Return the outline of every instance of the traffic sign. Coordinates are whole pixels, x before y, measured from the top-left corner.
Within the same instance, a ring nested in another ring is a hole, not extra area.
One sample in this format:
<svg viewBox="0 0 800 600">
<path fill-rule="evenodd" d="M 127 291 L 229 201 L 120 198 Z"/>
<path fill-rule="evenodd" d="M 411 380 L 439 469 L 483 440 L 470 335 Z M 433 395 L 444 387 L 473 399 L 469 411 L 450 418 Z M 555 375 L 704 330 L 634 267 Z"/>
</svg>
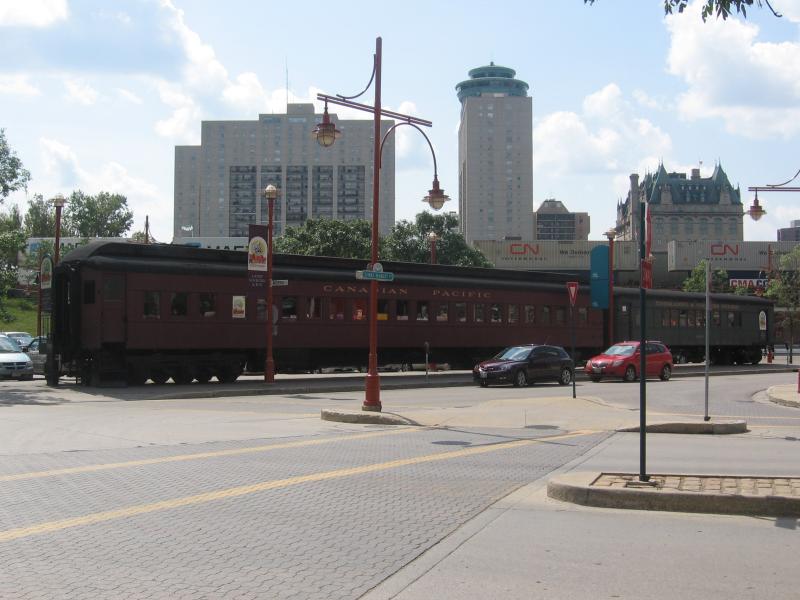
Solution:
<svg viewBox="0 0 800 600">
<path fill-rule="evenodd" d="M 356 280 L 394 281 L 394 273 L 370 270 L 360 270 L 356 272 Z"/>
<path fill-rule="evenodd" d="M 567 287 L 569 296 L 570 304 L 571 308 L 575 306 L 577 297 L 579 283 L 577 282 L 571 281 L 566 283 Z"/>
</svg>

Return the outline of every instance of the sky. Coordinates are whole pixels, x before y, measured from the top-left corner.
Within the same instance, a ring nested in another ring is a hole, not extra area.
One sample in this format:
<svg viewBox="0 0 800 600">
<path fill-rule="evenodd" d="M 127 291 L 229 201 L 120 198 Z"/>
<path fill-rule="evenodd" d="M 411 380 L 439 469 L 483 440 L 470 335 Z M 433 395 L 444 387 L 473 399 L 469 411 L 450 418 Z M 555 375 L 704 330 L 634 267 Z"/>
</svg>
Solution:
<svg viewBox="0 0 800 600">
<path fill-rule="evenodd" d="M 5 200 L 24 207 L 32 194 L 111 191 L 126 195 L 135 218 L 133 230 L 142 230 L 148 215 L 153 236 L 164 243 L 172 240 L 174 146 L 200 143 L 201 120 L 256 119 L 259 113 L 283 113 L 287 102 L 316 102 L 316 93 L 354 95 L 369 82 L 376 36 L 383 39 L 382 100 L 384 107 L 434 121 L 429 136 L 436 152 L 440 183 L 452 199 L 444 209 L 457 211 L 458 101 L 454 87 L 474 68 L 493 62 L 515 69 L 518 77 L 529 84 L 533 108 L 533 209 L 547 198 L 557 198 L 571 210 L 591 213 L 591 239 L 598 239 L 614 224 L 616 205 L 626 194 L 630 174 L 652 172 L 663 162 L 668 171 L 688 172 L 698 166 L 705 177 L 720 163 L 734 186 L 740 185 L 745 209 L 753 200 L 747 187 L 785 182 L 800 168 L 800 0 L 771 0 L 782 19 L 754 6 L 746 18 L 702 21 L 696 0 L 680 15 L 664 16 L 662 0 L 598 0 L 590 7 L 581 0 L 502 0 L 492 3 L 469 0 L 407 0 L 400 5 L 355 0 L 290 2 L 225 0 L 0 0 L 0 127 L 32 176 L 28 189 Z M 420 201 L 432 184 L 433 164 L 427 143 L 413 128 L 400 128 L 396 148 L 396 219 L 411 219 L 427 206 Z M 800 193 L 763 193 L 758 196 L 768 214 L 756 223 L 745 216 L 745 240 L 775 240 L 777 229 L 800 217 Z M 335 107 L 340 117 L 370 119 L 370 115 Z"/>
</svg>

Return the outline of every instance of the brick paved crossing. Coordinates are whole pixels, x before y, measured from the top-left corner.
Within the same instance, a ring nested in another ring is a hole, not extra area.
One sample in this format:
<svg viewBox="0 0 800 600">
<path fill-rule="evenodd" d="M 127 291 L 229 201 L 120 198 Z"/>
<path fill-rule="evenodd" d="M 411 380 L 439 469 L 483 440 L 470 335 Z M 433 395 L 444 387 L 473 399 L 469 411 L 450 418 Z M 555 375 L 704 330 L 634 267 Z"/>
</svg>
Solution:
<svg viewBox="0 0 800 600">
<path fill-rule="evenodd" d="M 408 464 L 356 475 L 345 475 L 134 515 L 125 515 L 99 523 L 23 535 L 18 539 L 0 542 L 0 598 L 136 599 L 357 598 L 505 494 L 576 458 L 608 435 L 594 434 L 507 448 L 496 446 L 483 453 Z M 343 433 L 329 443 L 75 473 L 55 474 L 24 480 L 0 480 L 0 536 L 9 530 L 64 519 L 276 480 L 461 450 L 512 441 L 507 434 L 417 429 L 365 438 Z M 2 475 L 15 473 L 164 457 L 201 452 L 208 453 L 266 445 L 277 442 L 258 440 L 244 442 L 4 458 Z"/>
<path fill-rule="evenodd" d="M 773 496 L 777 495 L 800 498 L 800 478 L 719 476 L 672 475 L 650 474 L 650 483 L 657 489 L 670 490 L 684 492 L 698 492 L 727 495 Z M 604 473 L 591 485 L 596 487 L 617 488 L 624 488 L 637 484 L 639 475 Z"/>
</svg>

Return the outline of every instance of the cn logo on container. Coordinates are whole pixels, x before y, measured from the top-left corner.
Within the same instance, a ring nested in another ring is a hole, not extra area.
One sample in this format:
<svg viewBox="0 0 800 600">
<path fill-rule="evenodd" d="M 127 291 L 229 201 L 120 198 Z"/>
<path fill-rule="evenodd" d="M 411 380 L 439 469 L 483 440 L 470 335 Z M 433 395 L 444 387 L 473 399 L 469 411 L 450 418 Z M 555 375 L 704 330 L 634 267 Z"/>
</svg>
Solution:
<svg viewBox="0 0 800 600">
<path fill-rule="evenodd" d="M 739 245 L 737 244 L 732 245 L 728 244 L 712 244 L 710 247 L 710 252 L 712 256 L 739 256 Z"/>
<path fill-rule="evenodd" d="M 540 246 L 537 244 L 534 245 L 526 243 L 513 243 L 509 245 L 509 253 L 513 255 L 525 255 L 529 254 L 538 255 L 540 254 Z"/>
</svg>

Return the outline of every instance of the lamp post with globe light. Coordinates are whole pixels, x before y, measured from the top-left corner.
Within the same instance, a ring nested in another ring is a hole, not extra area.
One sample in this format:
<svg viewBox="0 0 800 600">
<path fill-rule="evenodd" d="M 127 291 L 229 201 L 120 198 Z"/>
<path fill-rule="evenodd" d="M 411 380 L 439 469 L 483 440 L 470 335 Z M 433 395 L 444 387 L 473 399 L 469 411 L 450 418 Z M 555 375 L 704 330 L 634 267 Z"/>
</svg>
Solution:
<svg viewBox="0 0 800 600">
<path fill-rule="evenodd" d="M 427 236 L 430 243 L 430 264 L 437 264 L 436 253 L 436 243 L 439 237 L 433 230 Z"/>
<path fill-rule="evenodd" d="M 440 209 L 449 199 L 440 188 L 437 175 L 435 154 L 430 141 L 419 126 L 432 127 L 432 122 L 423 119 L 387 110 L 381 107 L 381 77 L 382 41 L 379 36 L 376 41 L 372 75 L 365 89 L 358 94 L 351 96 L 318 94 L 317 99 L 326 102 L 322 119 L 313 132 L 319 144 L 324 147 L 331 147 L 342 134 L 330 119 L 327 106 L 329 103 L 371 113 L 374 119 L 373 156 L 373 193 L 370 270 L 378 261 L 379 195 L 381 156 L 383 145 L 390 134 L 399 126 L 408 125 L 418 130 L 425 138 L 431 150 L 434 162 L 434 178 L 432 188 L 423 200 L 436 210 Z M 369 347 L 368 370 L 365 387 L 365 399 L 362 405 L 362 410 L 373 411 L 381 411 L 380 392 L 380 383 L 377 367 L 377 305 L 378 283 L 374 278 L 370 281 L 369 296 Z M 353 102 L 368 90 L 374 84 L 374 106 Z M 381 115 L 401 121 L 392 126 L 381 140 Z"/>
</svg>

